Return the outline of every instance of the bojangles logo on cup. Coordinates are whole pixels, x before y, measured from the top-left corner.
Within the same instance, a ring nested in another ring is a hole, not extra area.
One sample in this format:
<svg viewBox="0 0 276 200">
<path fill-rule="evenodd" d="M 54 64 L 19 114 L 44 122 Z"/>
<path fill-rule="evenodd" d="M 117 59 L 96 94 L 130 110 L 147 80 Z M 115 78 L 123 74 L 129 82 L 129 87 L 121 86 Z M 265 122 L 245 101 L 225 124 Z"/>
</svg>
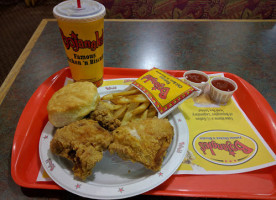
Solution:
<svg viewBox="0 0 276 200">
<path fill-rule="evenodd" d="M 71 49 L 69 48 L 71 47 L 73 51 L 78 52 L 80 48 L 81 49 L 89 49 L 92 51 L 94 51 L 99 47 L 103 45 L 103 29 L 101 34 L 100 36 L 98 31 L 95 31 L 95 37 L 96 39 L 91 41 L 89 40 L 83 40 L 78 38 L 78 34 L 73 31 L 71 31 L 70 37 L 65 36 L 61 28 L 60 31 L 62 38 L 64 44 L 67 49 Z"/>
<path fill-rule="evenodd" d="M 229 131 L 219 130 L 215 130 L 211 131 L 207 131 L 199 134 L 194 138 L 193 142 L 193 146 L 196 152 L 203 158 L 213 163 L 221 165 L 238 165 L 244 163 L 248 161 L 255 156 L 258 148 L 257 143 L 251 138 L 241 134 Z"/>
</svg>

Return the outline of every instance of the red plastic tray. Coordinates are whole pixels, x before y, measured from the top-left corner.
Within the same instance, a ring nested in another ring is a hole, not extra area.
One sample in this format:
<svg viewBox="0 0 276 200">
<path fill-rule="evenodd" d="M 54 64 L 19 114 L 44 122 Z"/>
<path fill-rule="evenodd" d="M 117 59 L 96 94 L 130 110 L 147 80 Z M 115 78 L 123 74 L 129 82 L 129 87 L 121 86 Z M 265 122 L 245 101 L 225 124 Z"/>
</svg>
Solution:
<svg viewBox="0 0 276 200">
<path fill-rule="evenodd" d="M 59 71 L 47 79 L 34 93 L 27 104 L 19 120 L 15 134 L 12 151 L 11 170 L 12 177 L 17 184 L 23 187 L 46 189 L 63 189 L 53 182 L 35 182 L 41 165 L 38 149 L 40 134 L 48 120 L 46 106 L 52 94 L 63 86 L 66 77 L 72 77 L 68 67 Z M 276 199 L 276 166 L 266 168 L 246 173 L 229 175 L 174 175 L 161 185 L 145 194 L 152 195 L 180 196 L 203 197 L 236 198 L 253 199 Z M 237 83 L 239 88 L 234 95 L 237 101 L 240 106 L 274 152 L 276 152 L 276 114 L 265 99 L 256 89 L 243 79 L 233 74 L 223 72 L 225 76 L 232 79 Z M 139 77 L 148 70 L 142 69 L 111 68 L 105 67 L 104 72 L 104 79 L 119 78 L 128 78 Z M 164 70 L 176 77 L 182 77 L 185 71 L 181 70 Z M 217 72 L 205 72 L 208 73 L 219 73 Z"/>
</svg>

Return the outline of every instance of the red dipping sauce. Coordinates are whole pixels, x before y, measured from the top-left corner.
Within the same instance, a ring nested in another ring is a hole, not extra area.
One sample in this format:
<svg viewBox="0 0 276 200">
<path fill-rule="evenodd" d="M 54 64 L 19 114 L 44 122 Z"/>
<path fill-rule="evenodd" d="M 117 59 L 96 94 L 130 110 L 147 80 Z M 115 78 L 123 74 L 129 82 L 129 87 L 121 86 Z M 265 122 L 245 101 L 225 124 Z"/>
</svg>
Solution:
<svg viewBox="0 0 276 200">
<path fill-rule="evenodd" d="M 216 86 L 216 88 L 221 90 L 230 92 L 235 90 L 235 86 L 227 81 L 223 80 L 213 80 L 212 83 L 215 88 Z"/>
<path fill-rule="evenodd" d="M 194 73 L 189 73 L 191 74 L 186 74 L 185 77 L 186 79 L 192 82 L 197 83 L 207 82 L 208 79 L 204 76 L 200 74 Z"/>
</svg>

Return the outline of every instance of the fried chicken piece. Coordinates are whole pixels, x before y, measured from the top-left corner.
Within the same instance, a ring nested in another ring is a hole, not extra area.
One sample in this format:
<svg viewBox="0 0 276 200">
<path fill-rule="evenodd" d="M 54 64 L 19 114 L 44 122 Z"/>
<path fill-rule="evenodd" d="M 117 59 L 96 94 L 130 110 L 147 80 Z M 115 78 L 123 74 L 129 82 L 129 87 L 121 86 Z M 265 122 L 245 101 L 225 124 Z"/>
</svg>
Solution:
<svg viewBox="0 0 276 200">
<path fill-rule="evenodd" d="M 92 169 L 95 165 L 98 162 L 102 159 L 103 155 L 103 151 L 107 149 L 109 145 L 112 141 L 112 135 L 106 130 L 99 125 L 96 121 L 89 119 L 83 119 L 72 123 L 62 128 L 57 130 L 50 144 L 50 150 L 55 154 L 63 157 L 68 159 L 72 161 L 74 165 L 72 170 L 73 170 L 75 177 L 85 180 L 91 173 Z"/>
<path fill-rule="evenodd" d="M 160 170 L 164 157 L 171 142 L 174 134 L 173 128 L 167 119 L 150 118 L 152 119 L 138 120 L 134 121 L 127 124 L 128 125 L 121 126 L 112 132 L 113 136 L 113 143 L 109 145 L 109 150 L 112 154 L 117 153 L 122 159 L 126 160 L 130 160 L 134 162 L 138 162 L 142 163 L 145 167 L 154 171 Z"/>
<path fill-rule="evenodd" d="M 95 110 L 90 114 L 90 118 L 96 121 L 104 128 L 110 131 L 112 131 L 114 130 L 121 125 L 121 121 L 113 116 L 113 111 L 110 106 L 109 107 L 107 102 L 100 101 L 98 105 Z"/>
</svg>

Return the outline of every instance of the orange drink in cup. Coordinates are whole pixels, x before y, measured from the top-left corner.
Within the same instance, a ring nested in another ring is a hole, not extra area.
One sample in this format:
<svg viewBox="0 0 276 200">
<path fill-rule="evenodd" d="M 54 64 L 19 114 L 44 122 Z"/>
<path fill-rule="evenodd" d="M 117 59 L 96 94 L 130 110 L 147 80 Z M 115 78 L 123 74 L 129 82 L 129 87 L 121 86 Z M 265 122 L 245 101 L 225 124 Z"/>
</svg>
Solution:
<svg viewBox="0 0 276 200">
<path fill-rule="evenodd" d="M 103 72 L 104 62 L 103 58 L 104 48 L 104 42 L 103 38 L 104 28 L 104 23 L 105 7 L 101 4 L 92 0 L 69 0 L 61 3 L 54 7 L 53 13 L 57 20 L 63 43 L 67 57 L 72 76 L 75 81 L 89 81 L 94 83 L 98 87 L 103 83 Z"/>
</svg>

